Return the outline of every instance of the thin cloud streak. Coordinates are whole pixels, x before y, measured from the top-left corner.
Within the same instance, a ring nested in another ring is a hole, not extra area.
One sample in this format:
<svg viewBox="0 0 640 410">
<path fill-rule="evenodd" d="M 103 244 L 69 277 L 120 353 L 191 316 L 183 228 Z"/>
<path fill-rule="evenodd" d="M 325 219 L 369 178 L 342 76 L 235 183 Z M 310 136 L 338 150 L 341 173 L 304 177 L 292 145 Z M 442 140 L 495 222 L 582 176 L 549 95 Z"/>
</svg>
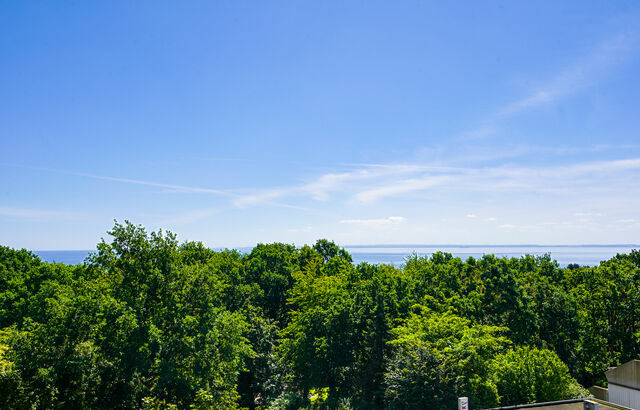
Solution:
<svg viewBox="0 0 640 410">
<path fill-rule="evenodd" d="M 633 202 L 633 192 L 638 192 L 640 184 L 637 172 L 640 168 L 640 158 L 628 158 L 609 161 L 597 161 L 555 166 L 528 167 L 504 166 L 451 167 L 445 165 L 419 164 L 369 164 L 344 172 L 327 173 L 303 184 L 286 187 L 257 190 L 243 194 L 207 188 L 170 184 L 134 179 L 37 168 L 42 170 L 122 183 L 158 187 L 182 193 L 202 193 L 219 195 L 230 199 L 230 205 L 236 208 L 263 206 L 274 206 L 314 213 L 331 214 L 328 209 L 320 211 L 306 206 L 302 201 L 325 202 L 331 200 L 353 205 L 371 205 L 377 202 L 397 198 L 408 199 L 406 195 L 429 192 L 433 195 L 474 192 L 479 193 L 530 193 L 568 195 L 572 192 L 584 195 L 592 193 L 613 192 L 621 196 L 625 194 Z M 413 198 L 420 201 L 424 198 Z"/>
<path fill-rule="evenodd" d="M 458 167 L 424 164 L 363 164 L 362 168 L 346 172 L 325 174 L 303 185 L 262 190 L 249 194 L 241 194 L 215 189 L 163 183 L 134 179 L 38 168 L 42 170 L 80 176 L 88 178 L 163 188 L 178 193 L 203 193 L 223 196 L 231 199 L 233 207 L 244 208 L 265 205 L 315 212 L 316 210 L 307 207 L 275 201 L 284 198 L 307 198 L 317 201 L 327 201 L 332 198 L 345 195 L 357 203 L 370 204 L 386 199 L 445 186 L 449 189 L 464 189 L 489 192 L 525 190 L 538 190 L 546 192 L 554 192 L 566 190 L 567 186 L 588 184 L 592 181 L 581 177 L 596 174 L 599 179 L 612 172 L 621 172 L 618 183 L 624 181 L 624 172 L 640 169 L 640 158 L 633 158 L 611 161 L 600 161 L 552 167 Z"/>
<path fill-rule="evenodd" d="M 406 218 L 399 216 L 391 216 L 387 218 L 361 219 L 349 219 L 340 221 L 341 224 L 347 224 L 358 225 L 362 227 L 371 228 L 385 228 L 402 223 L 402 222 L 406 221 Z"/>
<path fill-rule="evenodd" d="M 638 40 L 635 32 L 631 31 L 619 34 L 596 45 L 589 55 L 562 70 L 553 78 L 545 84 L 533 90 L 526 96 L 518 100 L 508 103 L 496 110 L 494 114 L 490 115 L 483 124 L 474 129 L 466 131 L 457 136 L 456 139 L 462 141 L 478 140 L 493 136 L 499 133 L 502 120 L 555 103 L 560 100 L 571 96 L 597 83 L 603 78 L 608 76 L 610 72 L 630 58 L 637 47 Z"/>
<path fill-rule="evenodd" d="M 594 51 L 586 58 L 565 69 L 551 81 L 539 89 L 534 91 L 528 96 L 507 105 L 496 113 L 498 118 L 519 114 L 519 113 L 553 103 L 558 100 L 573 94 L 596 83 L 612 69 L 630 56 L 637 42 L 635 36 L 631 33 L 622 33 L 596 46 Z"/>
<path fill-rule="evenodd" d="M 571 192 L 572 187 L 579 188 L 584 192 L 591 190 L 611 190 L 622 185 L 638 187 L 635 171 L 640 170 L 640 157 L 620 160 L 589 162 L 556 166 L 526 167 L 507 166 L 483 167 L 459 167 L 431 166 L 427 164 L 367 164 L 363 168 L 341 173 L 330 173 L 322 175 L 310 182 L 302 185 L 261 191 L 255 194 L 242 196 L 234 200 L 235 206 L 247 206 L 265 203 L 269 200 L 287 198 L 294 200 L 306 199 L 316 201 L 338 200 L 342 199 L 362 204 L 372 204 L 382 200 L 405 196 L 409 194 L 431 190 L 487 192 L 505 192 L 530 191 L 553 193 Z"/>
<path fill-rule="evenodd" d="M 237 194 L 226 191 L 215 189 L 197 187 L 181 185 L 169 184 L 143 180 L 99 175 L 64 170 L 49 168 L 26 166 L 20 166 L 20 168 L 30 169 L 62 174 L 78 176 L 92 179 L 119 182 L 129 184 L 149 186 L 164 188 L 168 190 L 167 192 L 196 193 L 207 193 L 230 197 L 237 197 Z"/>
<path fill-rule="evenodd" d="M 239 207 L 244 207 L 266 203 L 269 200 L 286 197 L 309 197 L 316 201 L 327 201 L 333 194 L 352 192 L 353 184 L 364 184 L 368 181 L 380 180 L 391 176 L 413 174 L 426 168 L 418 165 L 402 165 L 372 164 L 352 171 L 324 174 L 313 180 L 302 185 L 261 190 L 253 194 L 240 195 L 232 202 Z"/>
<path fill-rule="evenodd" d="M 0 207 L 0 216 L 13 218 L 34 219 L 73 219 L 80 215 L 76 213 L 46 210 L 30 209 L 22 208 Z"/>
<path fill-rule="evenodd" d="M 169 184 L 133 179 L 97 175 L 81 173 L 64 172 L 70 174 L 95 179 L 126 183 L 131 184 L 150 186 L 164 188 L 171 190 L 174 192 L 187 193 L 206 193 L 229 197 L 237 197 L 237 194 L 232 193 L 225 191 L 214 189 L 189 186 Z"/>
<path fill-rule="evenodd" d="M 452 178 L 448 176 L 432 176 L 430 175 L 425 177 L 403 180 L 384 186 L 360 192 L 354 196 L 355 199 L 363 203 L 372 203 L 384 198 L 396 196 L 399 194 L 404 194 L 423 190 L 440 185 L 446 182 L 452 181 Z"/>
<path fill-rule="evenodd" d="M 278 193 L 263 195 L 243 195 L 233 192 L 215 189 L 155 182 L 136 179 L 107 176 L 76 172 L 56 169 L 25 166 L 20 166 L 23 168 L 84 177 L 99 180 L 104 180 L 129 184 L 157 187 L 164 188 L 163 193 L 197 193 L 212 194 L 234 199 L 233 204 L 237 207 L 243 207 L 257 204 L 316 212 L 315 210 L 294 205 L 280 203 L 268 200 L 282 196 L 282 194 Z"/>
</svg>

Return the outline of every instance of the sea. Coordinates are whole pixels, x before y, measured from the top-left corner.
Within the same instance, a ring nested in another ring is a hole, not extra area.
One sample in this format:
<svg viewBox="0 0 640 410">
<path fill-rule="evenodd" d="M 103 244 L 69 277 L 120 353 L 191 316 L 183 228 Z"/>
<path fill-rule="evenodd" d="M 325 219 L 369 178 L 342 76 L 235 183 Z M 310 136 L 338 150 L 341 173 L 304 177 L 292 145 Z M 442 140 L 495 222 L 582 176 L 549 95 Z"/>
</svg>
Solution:
<svg viewBox="0 0 640 410">
<path fill-rule="evenodd" d="M 635 249 L 640 249 L 640 245 L 631 245 L 625 244 L 623 245 L 370 245 L 348 246 L 343 247 L 352 255 L 354 264 L 365 262 L 372 264 L 388 264 L 399 266 L 404 264 L 408 256 L 415 254 L 422 257 L 429 257 L 434 253 L 440 251 L 449 253 L 464 260 L 469 257 L 480 258 L 484 255 L 493 254 L 497 256 L 511 258 L 527 255 L 541 256 L 549 253 L 552 259 L 557 261 L 561 267 L 565 267 L 569 264 L 577 264 L 585 266 L 597 266 L 601 261 L 609 259 L 619 253 L 628 253 Z M 92 250 L 40 250 L 34 251 L 43 261 L 61 263 L 73 265 L 82 263 Z M 251 252 L 251 247 L 236 249 L 243 253 Z"/>
</svg>

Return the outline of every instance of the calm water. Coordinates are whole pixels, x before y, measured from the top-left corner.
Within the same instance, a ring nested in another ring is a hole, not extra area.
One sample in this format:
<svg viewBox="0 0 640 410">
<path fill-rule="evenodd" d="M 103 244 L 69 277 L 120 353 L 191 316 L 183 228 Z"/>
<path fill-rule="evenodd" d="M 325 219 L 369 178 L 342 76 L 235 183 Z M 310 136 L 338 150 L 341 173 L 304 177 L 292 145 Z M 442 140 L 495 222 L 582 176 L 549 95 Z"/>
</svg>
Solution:
<svg viewBox="0 0 640 410">
<path fill-rule="evenodd" d="M 541 256 L 549 253 L 562 267 L 572 263 L 593 266 L 598 265 L 600 261 L 607 260 L 619 253 L 629 253 L 633 249 L 640 249 L 640 246 L 515 246 L 440 246 L 436 247 L 428 246 L 409 246 L 399 247 L 354 247 L 344 248 L 353 256 L 354 262 L 384 263 L 398 265 L 403 264 L 406 257 L 414 252 L 421 256 L 430 256 L 434 253 L 440 251 L 450 253 L 464 260 L 471 256 L 477 259 L 487 254 L 493 254 L 499 257 L 519 257 L 527 254 Z"/>
<path fill-rule="evenodd" d="M 74 265 L 80 263 L 82 263 L 89 253 L 95 251 L 83 250 L 65 250 L 61 251 L 47 250 L 42 250 L 40 251 L 32 251 L 37 255 L 43 260 L 49 262 L 54 262 Z"/>
<path fill-rule="evenodd" d="M 354 246 L 345 248 L 352 256 L 355 263 L 366 262 L 374 264 L 385 264 L 402 265 L 407 256 L 415 252 L 420 256 L 428 256 L 438 251 L 448 252 L 464 260 L 469 257 L 480 258 L 486 254 L 494 254 L 499 257 L 519 257 L 526 254 L 535 255 L 543 255 L 550 252 L 552 258 L 558 261 L 561 266 L 565 266 L 571 263 L 594 266 L 603 260 L 607 260 L 619 253 L 628 253 L 633 249 L 640 249 L 638 245 L 584 246 L 482 246 L 478 245 L 460 246 L 442 246 L 404 245 L 383 247 L 377 246 Z M 33 251 L 42 259 L 49 262 L 56 262 L 68 264 L 77 264 L 83 262 L 90 250 L 45 251 Z M 240 252 L 250 252 L 252 248 L 239 248 Z"/>
</svg>

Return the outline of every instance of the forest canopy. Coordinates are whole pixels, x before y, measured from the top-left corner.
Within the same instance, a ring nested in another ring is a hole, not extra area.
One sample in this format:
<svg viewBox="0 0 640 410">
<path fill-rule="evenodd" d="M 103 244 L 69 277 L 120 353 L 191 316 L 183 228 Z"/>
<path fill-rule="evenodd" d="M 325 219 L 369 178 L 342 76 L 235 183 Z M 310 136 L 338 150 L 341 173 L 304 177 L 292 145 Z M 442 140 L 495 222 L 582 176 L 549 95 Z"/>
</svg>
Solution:
<svg viewBox="0 0 640 410">
<path fill-rule="evenodd" d="M 593 267 L 573 265 L 563 268 L 549 257 L 498 258 L 492 255 L 464 260 L 439 252 L 428 258 L 410 254 L 403 266 L 354 264 L 350 255 L 334 243 L 321 238 L 315 245 L 298 247 L 283 243 L 259 244 L 247 255 L 233 250 L 213 251 L 199 242 L 179 242 L 174 234 L 161 231 L 148 233 L 141 225 L 115 223 L 107 241 L 103 239 L 84 263 L 75 266 L 43 262 L 30 251 L 0 247 L 0 408 L 355 408 L 439 409 L 456 408 L 458 396 L 469 396 L 472 409 L 586 396 L 585 386 L 605 383 L 604 370 L 638 357 L 640 350 L 640 252 L 618 255 Z"/>
</svg>

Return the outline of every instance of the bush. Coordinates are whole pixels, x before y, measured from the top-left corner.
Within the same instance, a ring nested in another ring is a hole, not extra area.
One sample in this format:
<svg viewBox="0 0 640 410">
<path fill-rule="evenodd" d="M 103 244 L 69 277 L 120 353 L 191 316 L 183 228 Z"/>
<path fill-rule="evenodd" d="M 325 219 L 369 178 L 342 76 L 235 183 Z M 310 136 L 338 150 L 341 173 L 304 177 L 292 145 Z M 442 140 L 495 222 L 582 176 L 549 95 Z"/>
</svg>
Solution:
<svg viewBox="0 0 640 410">
<path fill-rule="evenodd" d="M 492 364 L 494 382 L 498 389 L 501 405 L 510 405 L 560 400 L 588 396 L 588 394 L 570 375 L 567 367 L 554 352 L 544 349 L 529 348 L 525 346 L 516 348 L 496 357 Z"/>
</svg>

